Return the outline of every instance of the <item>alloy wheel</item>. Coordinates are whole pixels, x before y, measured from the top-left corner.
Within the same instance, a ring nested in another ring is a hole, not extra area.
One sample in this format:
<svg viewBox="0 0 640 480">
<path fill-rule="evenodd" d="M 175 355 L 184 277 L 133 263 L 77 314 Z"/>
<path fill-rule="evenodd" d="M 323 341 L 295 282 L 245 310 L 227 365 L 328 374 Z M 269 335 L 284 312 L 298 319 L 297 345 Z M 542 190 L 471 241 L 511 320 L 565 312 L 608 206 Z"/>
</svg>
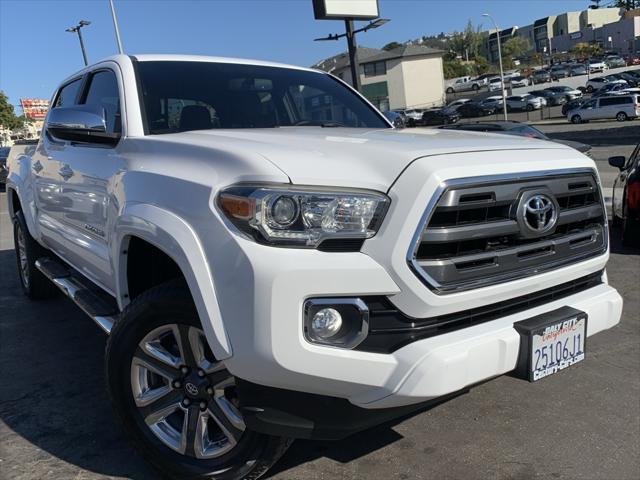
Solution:
<svg viewBox="0 0 640 480">
<path fill-rule="evenodd" d="M 131 386 L 135 404 L 146 425 L 163 444 L 181 454 L 200 459 L 217 458 L 232 450 L 239 442 L 246 427 L 239 410 L 234 378 L 226 369 L 224 364 L 214 358 L 202 330 L 189 325 L 169 324 L 155 329 L 146 335 L 139 343 L 131 363 Z"/>
</svg>

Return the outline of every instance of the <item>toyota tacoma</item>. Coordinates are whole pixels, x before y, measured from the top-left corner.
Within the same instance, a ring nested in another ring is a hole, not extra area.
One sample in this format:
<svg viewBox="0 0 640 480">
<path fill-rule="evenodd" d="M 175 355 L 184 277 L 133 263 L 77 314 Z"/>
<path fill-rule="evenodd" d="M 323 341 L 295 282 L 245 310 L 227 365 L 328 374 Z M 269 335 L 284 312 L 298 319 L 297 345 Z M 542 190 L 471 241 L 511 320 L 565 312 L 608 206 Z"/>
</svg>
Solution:
<svg viewBox="0 0 640 480">
<path fill-rule="evenodd" d="M 340 79 L 315 70 L 265 62 L 194 56 L 118 55 L 89 66 L 63 81 L 55 92 L 39 143 L 32 153 L 19 152 L 9 157 L 7 185 L 19 276 L 24 293 L 34 301 L 62 292 L 109 334 L 105 353 L 107 388 L 116 416 L 130 440 L 150 463 L 172 478 L 257 479 L 281 456 L 294 438 L 336 439 L 467 391 L 471 386 L 506 373 L 534 382 L 589 358 L 586 337 L 616 325 L 621 317 L 622 298 L 607 282 L 608 225 L 595 162 L 567 146 L 535 139 L 448 130 L 397 131 L 368 101 Z"/>
</svg>

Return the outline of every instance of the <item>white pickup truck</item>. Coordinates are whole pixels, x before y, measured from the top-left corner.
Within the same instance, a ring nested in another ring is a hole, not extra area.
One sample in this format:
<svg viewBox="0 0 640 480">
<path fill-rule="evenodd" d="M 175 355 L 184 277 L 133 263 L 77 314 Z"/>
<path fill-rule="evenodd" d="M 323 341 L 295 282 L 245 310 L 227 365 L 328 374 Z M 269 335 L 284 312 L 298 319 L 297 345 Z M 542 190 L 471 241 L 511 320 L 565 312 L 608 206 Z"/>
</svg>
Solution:
<svg viewBox="0 0 640 480">
<path fill-rule="evenodd" d="M 293 438 L 336 439 L 468 390 L 472 385 L 509 372 L 532 382 L 588 358 L 585 338 L 619 323 L 623 300 L 607 282 L 608 226 L 595 162 L 570 147 L 534 139 L 447 130 L 397 131 L 370 103 L 342 81 L 324 72 L 265 62 L 192 56 L 120 55 L 90 66 L 64 80 L 53 96 L 43 134 L 33 155 L 10 156 L 7 184 L 20 280 L 25 294 L 36 301 L 61 290 L 109 334 L 106 350 L 107 388 L 121 426 L 142 455 L 166 475 L 177 478 L 258 478 L 282 455 Z"/>
</svg>

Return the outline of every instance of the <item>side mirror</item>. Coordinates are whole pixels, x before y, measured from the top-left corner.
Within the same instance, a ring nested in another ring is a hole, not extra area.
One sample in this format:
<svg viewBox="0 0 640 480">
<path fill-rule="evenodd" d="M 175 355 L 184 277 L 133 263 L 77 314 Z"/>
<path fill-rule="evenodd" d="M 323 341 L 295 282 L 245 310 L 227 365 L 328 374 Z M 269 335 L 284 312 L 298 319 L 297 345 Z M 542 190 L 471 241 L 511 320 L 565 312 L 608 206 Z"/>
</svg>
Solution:
<svg viewBox="0 0 640 480">
<path fill-rule="evenodd" d="M 105 116 L 103 108 L 92 105 L 78 105 L 71 107 L 63 107 L 53 108 L 48 115 L 46 128 L 48 133 L 53 137 L 57 139 L 75 142 L 92 143 L 111 145 L 115 145 L 120 138 L 120 134 L 107 133 Z"/>
<path fill-rule="evenodd" d="M 626 161 L 626 157 L 624 156 L 613 156 L 608 158 L 608 164 L 621 170 L 624 166 Z"/>
</svg>

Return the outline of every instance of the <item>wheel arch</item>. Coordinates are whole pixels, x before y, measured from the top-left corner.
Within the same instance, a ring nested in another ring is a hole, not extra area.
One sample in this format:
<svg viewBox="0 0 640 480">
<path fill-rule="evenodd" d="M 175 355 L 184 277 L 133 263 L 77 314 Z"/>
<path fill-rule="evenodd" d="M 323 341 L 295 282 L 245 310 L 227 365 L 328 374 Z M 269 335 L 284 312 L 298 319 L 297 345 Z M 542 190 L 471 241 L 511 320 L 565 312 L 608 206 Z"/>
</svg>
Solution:
<svg viewBox="0 0 640 480">
<path fill-rule="evenodd" d="M 187 284 L 200 318 L 204 332 L 215 356 L 220 360 L 228 358 L 232 355 L 232 349 L 222 320 L 213 277 L 206 256 L 199 239 L 189 224 L 173 213 L 153 205 L 137 203 L 125 206 L 114 229 L 114 239 L 111 246 L 111 254 L 114 264 L 116 295 L 121 310 L 130 302 L 128 269 L 130 264 L 129 248 L 134 239 L 148 243 L 172 260 L 179 269 Z"/>
</svg>

